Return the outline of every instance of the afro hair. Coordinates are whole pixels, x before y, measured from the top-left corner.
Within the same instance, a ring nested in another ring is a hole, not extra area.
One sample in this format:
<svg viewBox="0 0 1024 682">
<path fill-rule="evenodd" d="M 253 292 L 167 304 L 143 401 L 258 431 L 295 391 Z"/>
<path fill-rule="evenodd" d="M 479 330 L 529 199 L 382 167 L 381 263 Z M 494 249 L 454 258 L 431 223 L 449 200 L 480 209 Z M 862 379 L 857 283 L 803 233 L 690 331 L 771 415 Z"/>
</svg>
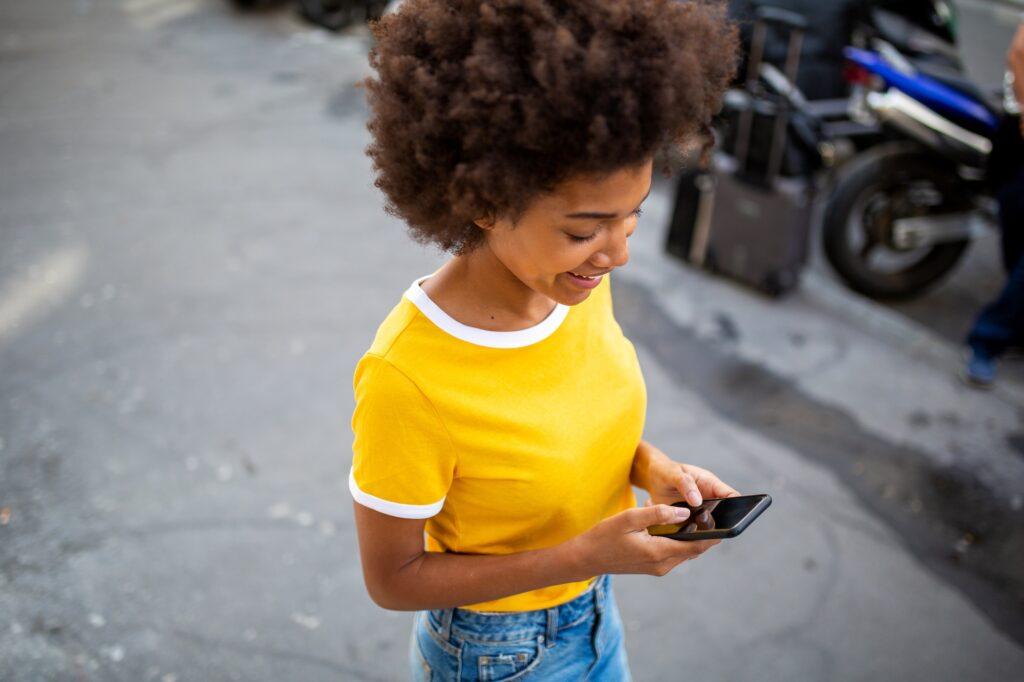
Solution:
<svg viewBox="0 0 1024 682">
<path fill-rule="evenodd" d="M 415 240 L 455 253 L 466 253 L 481 243 L 483 235 L 474 220 L 520 213 L 536 195 L 579 173 L 603 174 L 641 163 L 670 148 L 709 136 L 709 123 L 737 66 L 737 34 L 720 3 L 674 0 L 404 0 L 398 11 L 374 23 L 370 64 L 377 74 L 364 81 L 371 112 L 368 127 L 373 140 L 366 151 L 374 163 L 377 187 L 385 194 L 387 211 L 405 220 Z"/>
</svg>

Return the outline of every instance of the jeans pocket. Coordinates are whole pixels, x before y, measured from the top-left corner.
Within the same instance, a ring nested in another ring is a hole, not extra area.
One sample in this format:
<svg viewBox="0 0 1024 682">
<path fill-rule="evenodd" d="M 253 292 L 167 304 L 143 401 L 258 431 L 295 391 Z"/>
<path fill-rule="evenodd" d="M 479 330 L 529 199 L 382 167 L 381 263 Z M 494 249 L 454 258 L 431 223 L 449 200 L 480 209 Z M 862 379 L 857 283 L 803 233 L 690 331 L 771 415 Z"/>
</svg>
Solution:
<svg viewBox="0 0 1024 682">
<path fill-rule="evenodd" d="M 542 635 L 538 635 L 533 641 L 482 643 L 468 640 L 463 647 L 463 660 L 470 664 L 476 659 L 478 679 L 482 682 L 503 682 L 517 679 L 536 669 L 540 665 L 545 649 Z"/>
</svg>

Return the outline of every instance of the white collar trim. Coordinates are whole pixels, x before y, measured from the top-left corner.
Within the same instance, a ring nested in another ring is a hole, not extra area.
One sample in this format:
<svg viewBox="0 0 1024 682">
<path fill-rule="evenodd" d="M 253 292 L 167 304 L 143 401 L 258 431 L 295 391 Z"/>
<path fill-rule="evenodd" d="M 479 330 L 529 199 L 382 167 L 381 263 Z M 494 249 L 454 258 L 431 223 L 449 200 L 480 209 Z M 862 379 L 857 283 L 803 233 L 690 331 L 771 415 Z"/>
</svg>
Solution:
<svg viewBox="0 0 1024 682">
<path fill-rule="evenodd" d="M 492 331 L 468 326 L 454 319 L 434 303 L 419 284 L 432 275 L 425 275 L 415 280 L 406 291 L 404 295 L 414 305 L 433 323 L 447 333 L 457 338 L 480 346 L 505 349 L 525 347 L 542 341 L 555 332 L 568 314 L 569 306 L 558 303 L 549 316 L 535 326 L 515 331 Z"/>
</svg>

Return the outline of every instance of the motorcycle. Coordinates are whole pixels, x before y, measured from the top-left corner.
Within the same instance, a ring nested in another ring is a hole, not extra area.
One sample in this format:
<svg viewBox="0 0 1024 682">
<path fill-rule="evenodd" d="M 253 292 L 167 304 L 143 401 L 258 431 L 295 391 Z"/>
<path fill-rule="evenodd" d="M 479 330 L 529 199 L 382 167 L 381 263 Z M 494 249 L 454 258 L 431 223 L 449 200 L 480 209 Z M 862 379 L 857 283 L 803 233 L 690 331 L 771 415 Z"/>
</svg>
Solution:
<svg viewBox="0 0 1024 682">
<path fill-rule="evenodd" d="M 995 97 L 984 93 L 950 65 L 910 59 L 890 42 L 874 37 L 871 50 L 848 46 L 844 51 L 847 62 L 846 78 L 851 84 L 850 119 L 879 128 L 887 141 L 867 148 L 848 161 L 838 174 L 825 208 L 823 223 L 823 244 L 828 261 L 851 288 L 872 298 L 893 299 L 915 296 L 939 281 L 957 264 L 971 240 L 995 222 L 996 206 L 992 196 L 991 155 L 1000 130 L 1001 106 Z"/>
<path fill-rule="evenodd" d="M 825 125 L 827 140 L 842 141 L 841 146 L 859 150 L 884 141 L 880 129 L 851 121 L 848 112 L 849 85 L 842 78 L 845 61 L 842 50 L 845 45 L 868 47 L 875 38 L 889 42 L 912 60 L 935 64 L 948 69 L 962 71 L 957 48 L 956 12 L 950 0 L 803 0 L 730 0 L 730 15 L 741 25 L 745 54 L 748 50 L 756 7 L 775 7 L 794 12 L 805 17 L 811 27 L 802 46 L 801 67 L 795 85 L 807 100 L 809 111 Z M 785 59 L 785 36 L 770 31 L 765 50 L 765 61 L 780 67 Z"/>
<path fill-rule="evenodd" d="M 800 69 L 795 82 L 786 87 L 784 94 L 807 127 L 815 127 L 818 140 L 810 145 L 804 130 L 796 130 L 791 149 L 786 149 L 783 175 L 809 176 L 823 167 L 836 167 L 859 152 L 889 140 L 891 136 L 876 123 L 852 119 L 849 113 L 850 85 L 843 80 L 844 58 L 842 51 L 844 45 L 866 46 L 876 39 L 888 41 L 912 60 L 953 71 L 962 71 L 956 44 L 956 13 L 950 0 L 835 0 L 825 3 L 814 0 L 730 0 L 730 16 L 740 25 L 743 48 L 739 73 L 747 73 L 746 56 L 749 51 L 753 27 L 759 8 L 792 12 L 805 18 L 810 27 L 801 45 Z M 787 59 L 787 35 L 770 26 L 765 42 L 764 65 L 768 71 L 777 71 Z M 740 106 L 732 107 L 730 100 L 716 123 L 722 148 L 728 150 L 735 127 L 735 110 L 743 110 L 738 84 L 730 93 Z M 779 94 L 777 83 L 768 81 L 768 89 Z M 766 141 L 766 135 L 755 135 L 756 140 Z"/>
<path fill-rule="evenodd" d="M 975 92 L 964 78 L 956 44 L 956 15 L 948 0 L 857 0 L 825 6 L 801 0 L 774 0 L 789 10 L 805 10 L 812 29 L 803 47 L 804 60 L 795 83 L 788 83 L 775 65 L 786 58 L 784 35 L 770 35 L 758 83 L 767 101 L 786 102 L 791 135 L 782 156 L 781 175 L 804 179 L 829 193 L 824 214 L 824 248 L 831 265 L 851 288 L 878 299 L 912 296 L 937 281 L 953 267 L 991 209 L 984 201 L 986 152 L 966 160 L 964 165 L 938 142 L 877 111 L 872 111 L 864 100 L 871 87 L 907 91 L 907 81 L 931 79 L 956 92 Z M 720 148 L 728 152 L 736 147 L 739 113 L 751 107 L 743 92 L 730 91 L 715 126 Z M 748 165 L 757 166 L 765 157 L 769 131 L 758 130 L 759 119 L 774 120 L 768 111 L 755 119 Z M 878 66 L 894 62 L 905 79 L 897 84 L 878 75 Z M 857 64 L 850 55 L 876 54 L 879 58 L 870 64 Z M 992 113 L 976 134 L 991 135 Z M 741 22 L 746 10 L 733 6 Z M 853 52 L 835 46 L 852 45 Z"/>
</svg>

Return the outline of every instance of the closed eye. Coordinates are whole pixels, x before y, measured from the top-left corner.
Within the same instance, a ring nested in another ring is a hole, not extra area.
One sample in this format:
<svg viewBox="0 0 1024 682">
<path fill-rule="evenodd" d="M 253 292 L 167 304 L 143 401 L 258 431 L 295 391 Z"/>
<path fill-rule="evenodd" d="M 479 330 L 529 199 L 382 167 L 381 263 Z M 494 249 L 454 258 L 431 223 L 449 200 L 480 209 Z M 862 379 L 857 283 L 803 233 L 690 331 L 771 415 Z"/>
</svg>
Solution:
<svg viewBox="0 0 1024 682">
<path fill-rule="evenodd" d="M 597 235 L 597 231 L 589 235 L 583 236 L 576 235 L 569 233 L 566 234 L 573 242 L 580 243 L 585 243 L 594 239 Z M 642 207 L 637 207 L 631 214 L 638 217 L 643 213 Z"/>
</svg>

